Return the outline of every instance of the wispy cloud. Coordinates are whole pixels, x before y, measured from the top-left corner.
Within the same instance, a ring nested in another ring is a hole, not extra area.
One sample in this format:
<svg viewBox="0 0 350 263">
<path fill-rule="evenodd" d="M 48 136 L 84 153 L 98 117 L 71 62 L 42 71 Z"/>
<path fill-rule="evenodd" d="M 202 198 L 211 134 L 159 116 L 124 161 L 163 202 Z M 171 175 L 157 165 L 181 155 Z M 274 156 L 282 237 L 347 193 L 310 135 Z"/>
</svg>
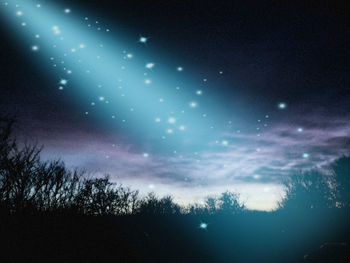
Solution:
<svg viewBox="0 0 350 263">
<path fill-rule="evenodd" d="M 60 140 L 55 140 L 43 137 L 42 142 L 45 146 L 44 154 L 46 158 L 60 157 L 70 166 L 78 166 L 99 174 L 108 173 L 114 179 L 139 189 L 143 192 L 154 191 L 159 194 L 172 194 L 178 202 L 186 203 L 200 200 L 207 195 L 221 192 L 227 190 L 234 190 L 242 193 L 242 198 L 253 208 L 272 208 L 283 193 L 280 183 L 282 177 L 294 171 L 315 168 L 323 169 L 331 162 L 340 156 L 349 154 L 350 144 L 350 125 L 345 119 L 334 119 L 330 117 L 325 117 L 315 122 L 311 115 L 300 117 L 296 120 L 290 122 L 294 124 L 280 123 L 275 124 L 260 134 L 227 133 L 222 135 L 233 143 L 211 149 L 195 154 L 166 156 L 154 154 L 150 154 L 146 157 L 122 139 L 114 136 L 102 136 L 93 132 L 69 133 L 65 136 L 60 136 Z M 298 131 L 298 127 L 302 127 L 302 131 Z M 294 123 L 301 124 L 297 127 Z M 309 154 L 303 157 L 305 153 Z"/>
</svg>

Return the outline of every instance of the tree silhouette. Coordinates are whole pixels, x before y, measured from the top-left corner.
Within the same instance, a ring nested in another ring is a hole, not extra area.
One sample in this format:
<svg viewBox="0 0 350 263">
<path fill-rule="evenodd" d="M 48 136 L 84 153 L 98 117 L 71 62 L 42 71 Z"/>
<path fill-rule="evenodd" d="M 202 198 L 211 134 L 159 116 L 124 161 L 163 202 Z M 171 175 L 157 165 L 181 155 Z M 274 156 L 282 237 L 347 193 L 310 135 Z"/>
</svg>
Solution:
<svg viewBox="0 0 350 263">
<path fill-rule="evenodd" d="M 283 183 L 285 187 L 285 195 L 279 203 L 279 207 L 286 210 L 291 209 L 304 209 L 304 210 L 320 208 L 329 208 L 334 206 L 334 194 L 331 186 L 333 182 L 331 177 L 323 174 L 315 170 L 310 171 L 289 176 Z"/>
<path fill-rule="evenodd" d="M 331 167 L 335 178 L 335 182 L 336 196 L 337 207 L 350 207 L 350 157 L 346 157 L 344 156 L 333 163 Z"/>
<path fill-rule="evenodd" d="M 245 205 L 240 203 L 239 199 L 240 195 L 237 193 L 227 191 L 223 193 L 222 193 L 218 200 L 219 206 L 219 211 L 220 213 L 229 214 L 233 214 L 240 213 L 245 210 Z"/>
<path fill-rule="evenodd" d="M 206 197 L 205 202 L 205 209 L 208 214 L 236 214 L 241 212 L 245 210 L 245 205 L 240 202 L 239 199 L 240 195 L 239 194 L 234 192 L 227 191 L 222 193 L 219 197 L 214 197 L 212 196 Z"/>
<path fill-rule="evenodd" d="M 142 200 L 141 201 L 139 209 L 139 213 L 142 214 L 176 214 L 180 213 L 180 209 L 179 205 L 175 204 L 171 196 L 166 196 L 162 198 L 158 198 L 153 192 L 151 192 Z"/>
</svg>

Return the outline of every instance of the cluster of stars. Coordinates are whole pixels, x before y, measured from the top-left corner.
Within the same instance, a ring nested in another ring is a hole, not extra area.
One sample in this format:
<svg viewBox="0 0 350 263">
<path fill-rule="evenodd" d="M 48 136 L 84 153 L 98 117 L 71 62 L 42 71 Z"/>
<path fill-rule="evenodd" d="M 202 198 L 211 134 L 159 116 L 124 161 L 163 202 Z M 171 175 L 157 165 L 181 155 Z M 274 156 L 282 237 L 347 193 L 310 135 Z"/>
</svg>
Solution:
<svg viewBox="0 0 350 263">
<path fill-rule="evenodd" d="M 193 125 L 183 121 L 177 114 L 181 114 L 185 115 L 185 106 L 182 110 L 167 112 L 163 113 L 173 117 L 167 117 L 160 114 L 160 117 L 153 117 L 154 122 L 158 124 L 163 129 L 163 133 L 167 134 L 174 134 L 176 130 L 184 131 L 193 129 Z M 152 87 L 159 81 L 152 75 L 158 70 L 158 63 L 155 70 L 156 63 L 152 61 L 144 61 L 144 70 L 141 82 L 148 86 L 147 89 L 153 92 Z M 198 96 L 197 98 L 200 103 L 200 108 L 197 101 L 188 100 L 188 107 L 192 109 L 199 108 L 190 112 L 197 113 L 199 117 L 210 119 L 212 113 L 208 114 L 202 110 L 204 103 L 199 99 L 205 97 L 203 94 L 207 95 L 206 90 L 199 89 L 191 90 L 192 96 Z M 77 53 L 73 56 L 78 56 L 76 61 L 84 67 L 84 56 L 80 55 L 82 49 L 86 49 L 90 51 L 91 43 L 87 42 L 88 45 L 82 42 L 77 42 L 63 53 L 63 57 L 69 57 L 69 53 Z M 56 38 L 58 42 L 51 43 L 52 47 L 58 49 L 59 45 L 59 41 L 64 42 L 65 34 L 62 33 L 58 22 L 57 25 L 52 25 L 51 29 L 54 35 L 60 35 Z M 63 66 L 63 71 L 68 75 L 74 75 L 73 70 L 64 65 L 66 61 L 62 59 L 51 57 L 53 67 Z M 135 62 L 133 53 L 124 50 L 122 57 L 125 63 L 120 66 L 120 70 L 126 70 L 127 63 L 131 63 Z M 263 129 L 268 126 L 267 119 L 269 119 L 269 115 L 265 115 L 265 117 L 258 120 L 258 124 L 255 130 L 257 136 L 261 136 Z M 87 16 L 84 19 L 88 26 L 97 30 L 102 30 L 100 21 L 91 21 Z M 30 47 L 33 52 L 38 52 L 43 44 L 39 42 L 41 31 L 33 35 L 39 44 L 34 44 Z M 217 138 L 216 143 L 223 146 L 228 147 L 234 143 L 229 139 Z M 96 96 L 97 100 L 104 103 L 109 103 L 110 96 L 104 92 L 105 96 Z M 58 89 L 63 90 L 68 84 L 67 78 L 60 78 Z M 125 123 L 127 118 L 119 118 L 120 115 L 110 113 L 109 116 L 113 119 L 119 120 Z M 16 5 L 15 15 L 19 17 L 25 17 L 23 10 L 19 10 L 19 5 Z M 149 37 L 139 36 L 138 43 L 144 44 L 148 43 Z M 181 88 L 178 86 L 174 87 L 179 95 L 186 90 L 186 86 L 181 84 Z M 278 109 L 283 110 L 287 110 L 287 105 L 284 101 L 277 104 Z M 167 101 L 162 97 L 158 99 L 159 103 L 167 104 L 173 99 L 166 96 Z M 103 62 L 103 54 L 98 53 L 93 55 L 96 59 Z M 118 90 L 123 90 L 123 86 L 122 79 L 118 79 Z M 94 73 L 93 68 L 85 68 L 84 71 L 87 74 Z M 70 8 L 66 8 L 62 10 L 64 14 L 69 14 L 72 12 Z M 184 67 L 182 66 L 175 67 L 177 72 L 184 72 Z M 210 123 L 207 128 L 211 130 L 215 130 L 216 126 Z M 305 159 L 309 158 L 309 153 L 302 153 L 301 157 Z M 124 93 L 120 93 L 120 97 L 124 97 L 128 94 L 127 89 Z M 295 129 L 299 133 L 303 132 L 303 128 L 299 127 Z M 229 121 L 229 128 L 234 128 L 233 122 Z M 103 51 L 104 44 L 100 43 L 98 47 Z M 90 102 L 91 107 L 98 106 L 94 102 Z M 201 228 L 206 229 L 207 224 L 202 223 Z M 150 154 L 144 153 L 141 155 L 146 158 Z M 162 134 L 160 139 L 164 140 L 167 138 Z M 21 25 L 26 26 L 26 22 L 22 20 Z M 102 89 L 102 85 L 98 83 L 97 88 Z M 36 4 L 36 8 L 41 8 L 41 4 Z M 83 111 L 86 116 L 91 111 Z M 241 129 L 236 129 L 235 133 L 240 133 Z M 218 72 L 221 76 L 224 72 L 220 70 Z M 202 81 L 207 82 L 208 78 L 203 78 Z M 130 112 L 134 111 L 134 107 L 130 107 Z M 107 28 L 104 30 L 109 33 L 110 29 Z M 164 127 L 165 124 L 173 126 L 168 127 Z M 259 146 L 255 151 L 260 152 Z M 9 4 L 5 3 L 6 7 Z M 155 84 L 153 84 L 153 78 Z M 200 85 L 198 88 L 202 88 Z M 178 151 L 172 151 L 175 153 Z M 208 85 L 209 83 L 204 84 Z"/>
</svg>

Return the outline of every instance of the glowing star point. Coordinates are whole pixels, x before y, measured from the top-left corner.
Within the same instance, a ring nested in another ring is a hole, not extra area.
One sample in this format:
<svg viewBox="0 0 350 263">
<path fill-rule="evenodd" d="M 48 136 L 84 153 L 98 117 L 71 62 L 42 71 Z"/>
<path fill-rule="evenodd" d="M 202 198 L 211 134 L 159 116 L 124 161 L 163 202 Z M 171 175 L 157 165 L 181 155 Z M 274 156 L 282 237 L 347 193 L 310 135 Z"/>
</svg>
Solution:
<svg viewBox="0 0 350 263">
<path fill-rule="evenodd" d="M 228 146 L 228 141 L 226 140 L 224 140 L 220 143 L 224 146 Z"/>
<path fill-rule="evenodd" d="M 64 13 L 68 14 L 71 13 L 71 9 L 67 8 L 65 10 L 64 8 Z"/>
<path fill-rule="evenodd" d="M 174 133 L 173 132 L 173 130 L 171 129 L 167 129 L 167 133 L 170 134 Z"/>
<path fill-rule="evenodd" d="M 31 50 L 35 52 L 38 51 L 39 51 L 39 46 L 35 45 L 34 44 L 31 48 Z"/>
<path fill-rule="evenodd" d="M 202 222 L 199 226 L 200 229 L 206 230 L 208 226 L 208 225 L 209 224 L 205 223 Z"/>
<path fill-rule="evenodd" d="M 300 127 L 296 130 L 299 132 L 303 132 L 303 128 Z"/>
<path fill-rule="evenodd" d="M 99 101 L 104 101 L 105 99 L 105 97 L 104 96 L 100 96 L 99 99 Z"/>
<path fill-rule="evenodd" d="M 61 79 L 59 83 L 62 85 L 65 85 L 69 82 L 65 79 Z"/>
<path fill-rule="evenodd" d="M 147 37 L 140 36 L 139 41 L 141 43 L 147 43 L 148 39 Z"/>
<path fill-rule="evenodd" d="M 144 83 L 148 85 L 151 84 L 151 80 L 150 79 L 146 79 L 145 78 Z"/>
<path fill-rule="evenodd" d="M 180 131 L 184 131 L 186 129 L 185 126 L 181 125 L 179 128 Z"/>
<path fill-rule="evenodd" d="M 179 66 L 177 67 L 177 71 L 181 72 L 182 70 L 183 72 L 183 67 Z"/>
<path fill-rule="evenodd" d="M 199 105 L 195 102 L 190 102 L 189 105 L 191 108 L 195 108 Z"/>
<path fill-rule="evenodd" d="M 146 158 L 150 157 L 149 156 L 149 154 L 147 153 L 143 153 L 143 157 Z"/>
<path fill-rule="evenodd" d="M 159 118 L 155 118 L 155 122 L 157 123 L 161 122 L 161 119 Z"/>
<path fill-rule="evenodd" d="M 196 93 L 198 95 L 202 95 L 202 91 L 201 90 L 197 90 Z"/>
<path fill-rule="evenodd" d="M 176 121 L 176 119 L 171 117 L 171 118 L 168 119 L 168 121 L 170 124 L 174 124 Z"/>
<path fill-rule="evenodd" d="M 23 12 L 19 10 L 19 11 L 16 12 L 17 17 L 18 16 L 22 16 L 23 14 Z"/>
<path fill-rule="evenodd" d="M 155 65 L 154 63 L 148 63 L 144 66 L 148 69 L 152 69 Z"/>
<path fill-rule="evenodd" d="M 309 154 L 308 153 L 304 153 L 303 152 L 302 157 L 305 159 L 309 158 Z"/>
<path fill-rule="evenodd" d="M 287 104 L 283 102 L 282 102 L 278 104 L 278 108 L 282 110 L 283 110 L 287 108 Z"/>
</svg>

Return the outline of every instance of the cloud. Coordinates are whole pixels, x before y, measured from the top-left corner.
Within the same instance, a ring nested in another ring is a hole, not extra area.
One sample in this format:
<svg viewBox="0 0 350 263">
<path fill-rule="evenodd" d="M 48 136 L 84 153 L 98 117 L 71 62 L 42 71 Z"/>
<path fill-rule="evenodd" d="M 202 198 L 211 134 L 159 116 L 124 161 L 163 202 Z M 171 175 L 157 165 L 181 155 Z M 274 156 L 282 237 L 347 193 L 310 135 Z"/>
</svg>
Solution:
<svg viewBox="0 0 350 263">
<path fill-rule="evenodd" d="M 133 146 L 127 143 L 123 138 L 98 134 L 94 131 L 71 132 L 54 140 L 47 136 L 40 142 L 45 145 L 44 152 L 45 158 L 61 157 L 70 166 L 83 167 L 92 172 L 99 174 L 108 173 L 115 180 L 139 189 L 144 193 L 154 191 L 160 195 L 167 194 L 173 195 L 178 202 L 185 203 L 201 200 L 209 194 L 217 194 L 226 190 L 234 190 L 241 193 L 243 198 L 252 208 L 265 209 L 272 209 L 283 193 L 280 183 L 283 176 L 296 171 L 315 168 L 324 169 L 334 160 L 340 156 L 349 154 L 350 135 L 350 124 L 344 120 L 324 117 L 316 122 L 317 116 L 308 115 L 293 119 L 288 123 L 284 122 L 276 123 L 263 131 L 259 137 L 256 133 L 245 134 L 241 133 L 226 133 L 221 135 L 230 142 L 227 146 L 213 144 L 208 150 L 192 154 L 175 154 L 171 156 L 149 153 L 147 157 Z M 298 131 L 298 127 L 303 127 L 302 132 Z M 308 154 L 307 158 L 303 158 L 304 153 Z"/>
</svg>

